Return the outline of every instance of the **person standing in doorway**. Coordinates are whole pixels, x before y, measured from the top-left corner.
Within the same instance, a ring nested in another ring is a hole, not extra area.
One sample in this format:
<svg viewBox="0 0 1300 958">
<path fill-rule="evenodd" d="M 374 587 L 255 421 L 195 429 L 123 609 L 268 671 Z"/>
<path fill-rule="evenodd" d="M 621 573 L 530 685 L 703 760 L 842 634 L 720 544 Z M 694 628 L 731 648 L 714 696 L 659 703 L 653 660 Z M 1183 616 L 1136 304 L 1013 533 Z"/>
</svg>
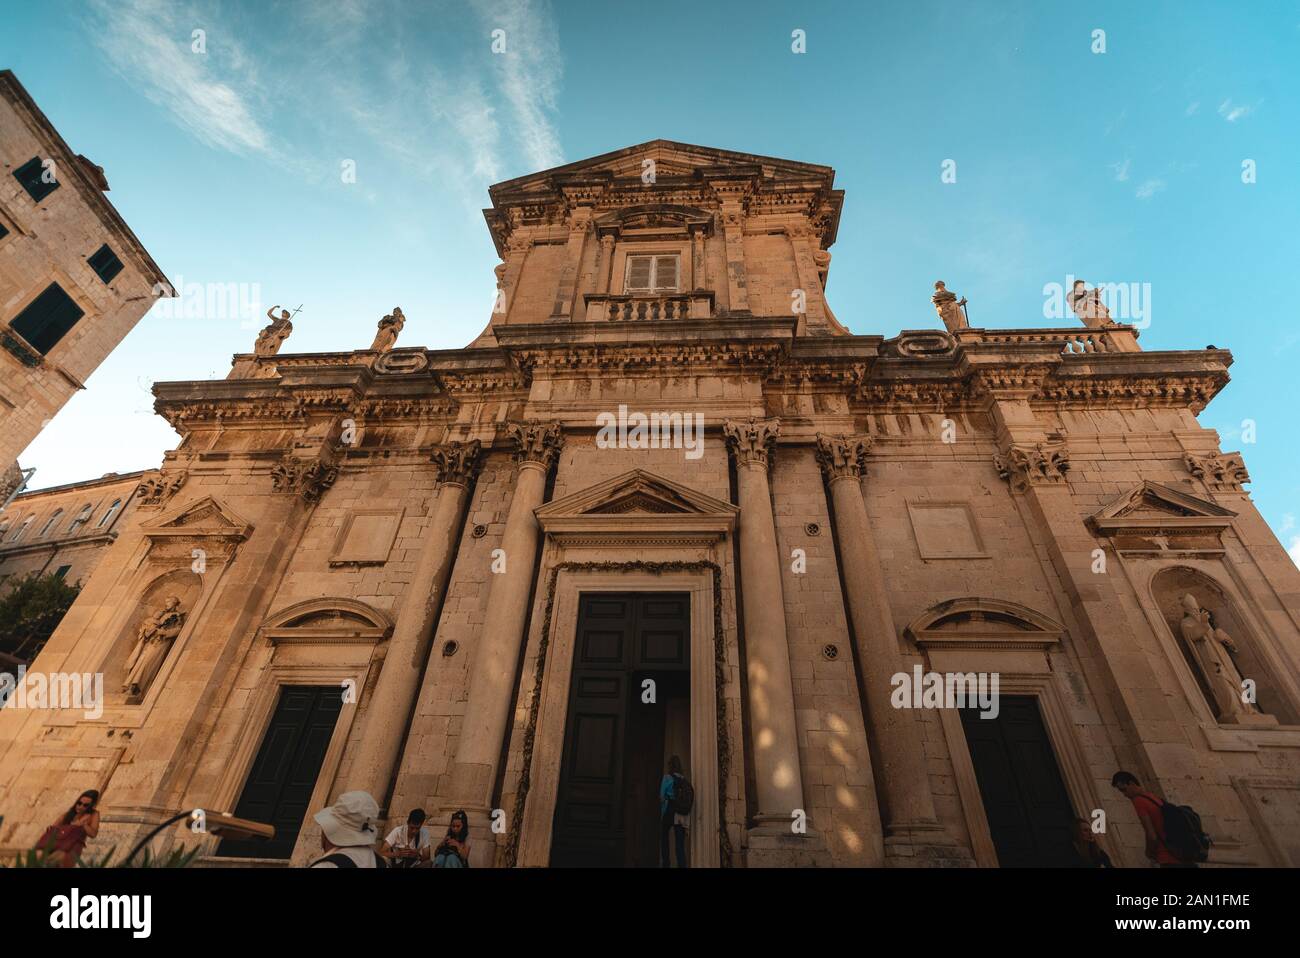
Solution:
<svg viewBox="0 0 1300 958">
<path fill-rule="evenodd" d="M 681 757 L 675 754 L 670 757 L 667 773 L 662 780 L 659 788 L 660 808 L 660 836 L 661 868 L 671 867 L 669 847 L 669 832 L 674 834 L 678 868 L 687 868 L 686 853 L 686 831 L 689 813 L 693 800 L 693 789 L 683 772 Z"/>
</svg>

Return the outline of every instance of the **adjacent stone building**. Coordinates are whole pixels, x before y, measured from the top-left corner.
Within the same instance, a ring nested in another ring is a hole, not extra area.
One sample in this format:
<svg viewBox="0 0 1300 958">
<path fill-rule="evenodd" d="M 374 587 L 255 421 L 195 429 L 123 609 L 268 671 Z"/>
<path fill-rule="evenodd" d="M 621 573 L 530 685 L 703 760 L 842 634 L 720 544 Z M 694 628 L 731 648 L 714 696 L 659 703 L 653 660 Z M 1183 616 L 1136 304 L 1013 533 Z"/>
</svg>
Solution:
<svg viewBox="0 0 1300 958">
<path fill-rule="evenodd" d="M 165 276 L 104 194 L 109 188 L 103 169 L 71 150 L 11 71 L 0 70 L 0 273 L 0 453 L 0 473 L 6 470 L 160 297 L 174 295 Z"/>
<path fill-rule="evenodd" d="M 188 806 L 273 822 L 279 834 L 270 845 L 202 839 L 210 864 L 304 864 L 320 846 L 310 814 L 350 788 L 372 791 L 394 823 L 419 805 L 441 820 L 458 807 L 470 814 L 476 865 L 654 864 L 659 840 L 658 785 L 670 755 L 680 756 L 696 791 L 687 847 L 694 866 L 937 866 L 1066 864 L 1074 820 L 1106 813 L 1102 845 L 1120 865 L 1143 865 L 1141 827 L 1108 781 L 1119 767 L 1204 815 L 1217 864 L 1300 865 L 1300 575 L 1249 500 L 1245 464 L 1195 418 L 1229 381 L 1226 350 L 1142 352 L 1133 327 L 1112 323 L 1091 291 L 1073 299 L 1084 323 L 1066 328 L 969 329 L 955 295 L 941 286 L 898 336 L 850 335 L 823 295 L 843 200 L 828 167 L 656 140 L 491 187 L 487 223 L 502 259 L 491 324 L 464 350 L 394 346 L 403 314 L 386 314 L 371 350 L 281 355 L 290 319 L 275 319 L 222 382 L 158 383 L 156 409 L 182 434 L 34 669 L 103 672 L 109 700 L 98 720 L 67 712 L 0 712 L 0 845 L 22 847 L 85 786 L 104 790 L 103 844 L 124 843 Z"/>
</svg>

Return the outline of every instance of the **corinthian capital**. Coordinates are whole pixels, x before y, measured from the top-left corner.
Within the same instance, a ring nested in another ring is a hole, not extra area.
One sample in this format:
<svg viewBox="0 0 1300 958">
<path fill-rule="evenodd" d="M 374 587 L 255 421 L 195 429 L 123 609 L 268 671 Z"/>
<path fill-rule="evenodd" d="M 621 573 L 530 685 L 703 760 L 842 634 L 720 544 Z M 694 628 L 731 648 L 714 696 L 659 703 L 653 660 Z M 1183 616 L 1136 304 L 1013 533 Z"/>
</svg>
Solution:
<svg viewBox="0 0 1300 958">
<path fill-rule="evenodd" d="M 516 459 L 519 463 L 532 462 L 540 464 L 548 471 L 554 463 L 559 451 L 563 444 L 563 437 L 560 425 L 556 422 L 511 422 L 506 424 L 507 432 L 517 444 Z"/>
<path fill-rule="evenodd" d="M 449 442 L 435 448 L 431 453 L 430 458 L 436 469 L 437 478 L 440 483 L 467 486 L 476 472 L 480 463 L 481 443 L 476 439 L 465 442 Z"/>
<path fill-rule="evenodd" d="M 994 457 L 994 463 L 1001 477 L 1009 481 L 1014 492 L 1022 492 L 1031 486 L 1065 482 L 1065 472 L 1069 469 L 1069 454 L 1064 440 L 1023 445 L 1011 445 L 1005 454 Z"/>
<path fill-rule="evenodd" d="M 1204 456 L 1188 453 L 1184 461 L 1189 472 L 1204 481 L 1209 488 L 1215 491 L 1240 491 L 1242 484 L 1251 481 L 1242 457 L 1240 453 L 1212 453 Z"/>
<path fill-rule="evenodd" d="M 818 433 L 816 437 L 816 458 L 828 481 L 840 478 L 859 478 L 865 470 L 865 458 L 874 440 L 868 436 L 835 436 Z"/>
<path fill-rule="evenodd" d="M 332 450 L 325 450 L 317 458 L 298 458 L 287 452 L 271 470 L 272 484 L 276 492 L 296 494 L 309 504 L 318 502 L 326 490 L 334 484 L 339 472 Z"/>
<path fill-rule="evenodd" d="M 761 420 L 752 417 L 748 420 L 738 422 L 730 420 L 724 422 L 723 432 L 729 450 L 738 465 L 755 463 L 767 469 L 773 448 L 780 431 L 780 419 L 774 418 Z"/>
</svg>

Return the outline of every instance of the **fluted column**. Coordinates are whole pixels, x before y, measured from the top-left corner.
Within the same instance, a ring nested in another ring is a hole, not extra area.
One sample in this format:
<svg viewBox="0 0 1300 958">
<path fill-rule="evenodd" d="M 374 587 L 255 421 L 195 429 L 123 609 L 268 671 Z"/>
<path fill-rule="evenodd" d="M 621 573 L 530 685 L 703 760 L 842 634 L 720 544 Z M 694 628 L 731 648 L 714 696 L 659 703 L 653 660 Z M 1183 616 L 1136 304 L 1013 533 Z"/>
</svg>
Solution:
<svg viewBox="0 0 1300 958">
<path fill-rule="evenodd" d="M 505 571 L 492 575 L 487 614 L 473 657 L 470 688 L 455 760 L 456 796 L 475 809 L 486 809 L 491 799 L 501 747 L 509 724 L 511 700 L 535 568 L 539 528 L 533 511 L 543 504 L 547 477 L 563 442 L 559 423 L 508 423 L 507 430 L 517 445 L 518 474 L 501 545 L 505 560 Z"/>
<path fill-rule="evenodd" d="M 724 423 L 724 434 L 736 466 L 740 510 L 738 535 L 749 703 L 758 807 L 755 822 L 789 833 L 794 810 L 806 808 L 803 795 L 781 573 L 768 480 L 769 458 L 779 431 L 779 419 L 751 420 Z"/>
<path fill-rule="evenodd" d="M 894 708 L 891 702 L 892 676 L 908 672 L 898 645 L 898 634 L 890 611 L 885 582 L 860 482 L 871 440 L 868 436 L 832 436 L 817 434 L 816 454 L 831 491 L 836 538 L 864 683 L 877 783 L 881 785 L 886 839 L 932 841 L 942 830 L 937 821 L 917 717 L 912 711 Z"/>
<path fill-rule="evenodd" d="M 349 787 L 369 791 L 383 806 L 399 757 L 403 738 L 418 692 L 419 682 L 436 626 L 436 619 L 455 557 L 457 532 L 463 521 L 470 487 L 480 461 L 480 441 L 451 442 L 435 449 L 431 455 L 440 485 L 414 575 L 404 593 L 380 676 L 367 706 L 365 725 Z"/>
</svg>

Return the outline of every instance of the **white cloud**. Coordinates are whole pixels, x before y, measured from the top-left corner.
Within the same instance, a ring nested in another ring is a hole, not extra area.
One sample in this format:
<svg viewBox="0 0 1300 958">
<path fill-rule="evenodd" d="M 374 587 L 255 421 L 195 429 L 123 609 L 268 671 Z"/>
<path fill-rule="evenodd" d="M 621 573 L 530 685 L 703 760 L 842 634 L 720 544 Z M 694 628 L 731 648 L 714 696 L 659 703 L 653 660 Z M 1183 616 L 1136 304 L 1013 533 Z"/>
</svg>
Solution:
<svg viewBox="0 0 1300 958">
<path fill-rule="evenodd" d="M 1185 111 L 1185 116 L 1189 117 L 1195 114 L 1198 110 L 1200 105 L 1200 101 L 1195 101 L 1188 105 Z"/>
<path fill-rule="evenodd" d="M 1294 536 L 1287 547 L 1287 551 L 1293 562 L 1300 568 L 1300 536 Z"/>
<path fill-rule="evenodd" d="M 485 45 L 493 29 L 505 30 L 505 52 L 492 54 L 502 93 L 512 109 L 514 119 L 505 126 L 520 143 L 531 170 L 547 169 L 564 163 L 558 132 L 552 122 L 562 78 L 563 64 L 556 27 L 547 4 L 530 0 L 474 0 L 474 6 L 486 30 Z"/>
<path fill-rule="evenodd" d="M 1158 179 L 1148 179 L 1141 184 L 1135 192 L 1135 196 L 1139 199 L 1145 200 L 1149 199 L 1156 193 L 1162 191 L 1166 188 L 1166 184 L 1164 180 Z"/>
<path fill-rule="evenodd" d="M 1233 106 L 1231 99 L 1225 99 L 1220 105 L 1217 112 L 1229 122 L 1233 122 L 1250 114 L 1254 108 L 1250 106 L 1240 105 Z"/>
<path fill-rule="evenodd" d="M 1108 166 L 1114 173 L 1114 179 L 1118 182 L 1126 182 L 1129 178 L 1129 173 L 1131 162 L 1129 158 L 1125 158 L 1122 162 L 1111 164 Z"/>
<path fill-rule="evenodd" d="M 256 79 L 251 62 L 229 33 L 223 34 L 211 17 L 199 17 L 187 7 L 153 0 L 91 0 L 99 20 L 91 26 L 92 35 L 114 68 L 151 100 L 167 109 L 173 118 L 205 144 L 239 154 L 273 154 L 270 136 L 254 115 Z M 195 53 L 191 48 L 192 31 L 198 27 L 207 30 L 207 53 Z"/>
</svg>

